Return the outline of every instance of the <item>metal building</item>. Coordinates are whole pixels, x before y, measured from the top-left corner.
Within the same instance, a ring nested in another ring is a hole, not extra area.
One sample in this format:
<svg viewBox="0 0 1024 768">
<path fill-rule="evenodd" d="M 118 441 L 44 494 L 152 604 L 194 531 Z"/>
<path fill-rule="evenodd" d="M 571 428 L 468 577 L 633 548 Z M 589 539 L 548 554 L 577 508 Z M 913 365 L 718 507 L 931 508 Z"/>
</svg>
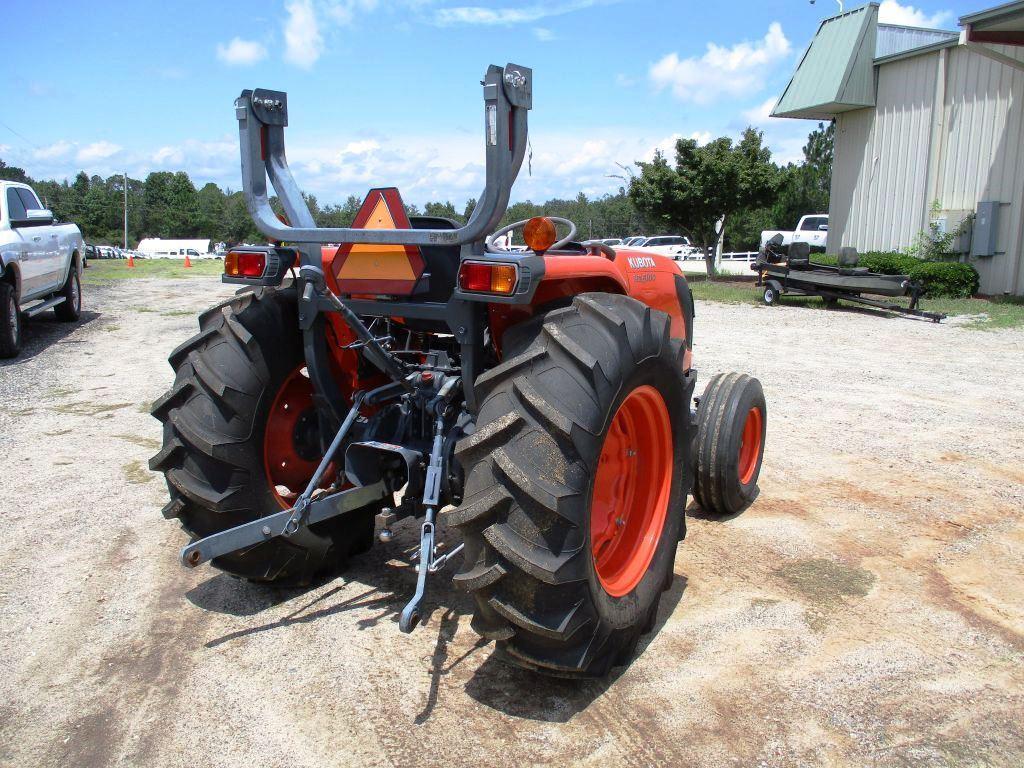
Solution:
<svg viewBox="0 0 1024 768">
<path fill-rule="evenodd" d="M 961 32 L 910 28 L 878 23 L 878 4 L 873 4 L 824 20 L 773 111 L 772 116 L 836 121 L 828 251 L 849 245 L 861 251 L 906 249 L 933 223 L 951 232 L 973 213 L 974 221 L 956 243 L 956 249 L 980 271 L 982 293 L 1024 295 L 1024 46 L 1024 0 L 960 18 Z"/>
</svg>

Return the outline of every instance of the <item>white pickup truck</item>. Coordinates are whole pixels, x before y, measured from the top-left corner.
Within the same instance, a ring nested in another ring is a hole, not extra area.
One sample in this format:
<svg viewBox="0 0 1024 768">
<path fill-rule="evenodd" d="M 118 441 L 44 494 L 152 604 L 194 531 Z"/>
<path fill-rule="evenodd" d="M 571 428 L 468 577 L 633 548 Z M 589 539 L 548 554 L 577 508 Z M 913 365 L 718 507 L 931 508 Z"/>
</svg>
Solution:
<svg viewBox="0 0 1024 768">
<path fill-rule="evenodd" d="M 761 232 L 761 249 L 774 236 L 778 234 L 783 236 L 782 248 L 787 249 L 793 242 L 807 242 L 812 251 L 819 249 L 823 251 L 826 246 L 829 218 L 828 214 L 803 215 L 798 223 L 796 230 L 792 231 L 781 231 L 767 230 Z"/>
<path fill-rule="evenodd" d="M 21 349 L 22 333 L 22 315 L 31 317 L 53 307 L 58 320 L 73 322 L 79 318 L 81 306 L 81 276 L 84 247 L 82 235 L 75 224 L 55 224 L 52 212 L 44 209 L 33 189 L 29 185 L 0 180 L 0 358 L 15 357 Z"/>
</svg>

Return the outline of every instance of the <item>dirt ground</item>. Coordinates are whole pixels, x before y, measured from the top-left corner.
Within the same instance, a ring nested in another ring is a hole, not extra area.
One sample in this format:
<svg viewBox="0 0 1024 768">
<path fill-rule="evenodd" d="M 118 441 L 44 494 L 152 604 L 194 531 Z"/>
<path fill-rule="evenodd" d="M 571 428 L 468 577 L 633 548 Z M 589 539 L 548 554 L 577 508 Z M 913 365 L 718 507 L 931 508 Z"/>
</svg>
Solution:
<svg viewBox="0 0 1024 768">
<path fill-rule="evenodd" d="M 607 681 L 580 684 L 543 678 L 503 665 L 470 629 L 467 599 L 439 577 L 429 585 L 426 624 L 407 637 L 397 629 L 397 615 L 413 588 L 414 573 L 402 558 L 416 541 L 416 524 L 407 520 L 395 540 L 358 559 L 353 570 L 313 590 L 281 593 L 245 584 L 205 567 L 187 572 L 175 560 L 185 535 L 160 515 L 165 485 L 145 465 L 158 446 L 159 426 L 146 412 L 172 380 L 166 354 L 196 329 L 194 315 L 229 290 L 212 279 L 131 281 L 86 289 L 84 321 L 73 328 L 40 318 L 27 324 L 24 357 L 0 363 L 0 764 L 15 766 L 249 766 L 772 765 L 1024 765 L 1024 330 L 982 332 L 855 311 L 698 304 L 695 348 L 703 384 L 717 370 L 746 370 L 762 379 L 770 407 L 767 450 L 759 500 L 741 516 L 720 522 L 693 512 L 657 626 L 634 663 Z"/>
</svg>

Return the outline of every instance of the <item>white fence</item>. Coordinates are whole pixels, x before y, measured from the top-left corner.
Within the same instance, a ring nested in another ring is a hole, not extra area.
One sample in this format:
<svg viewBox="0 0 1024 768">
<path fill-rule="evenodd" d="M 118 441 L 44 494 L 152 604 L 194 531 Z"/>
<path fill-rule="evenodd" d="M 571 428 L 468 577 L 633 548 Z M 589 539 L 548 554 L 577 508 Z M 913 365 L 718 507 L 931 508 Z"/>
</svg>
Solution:
<svg viewBox="0 0 1024 768">
<path fill-rule="evenodd" d="M 728 252 L 722 254 L 719 273 L 748 276 L 754 274 L 749 265 L 755 261 L 758 254 L 756 250 L 746 252 Z M 703 257 L 692 257 L 685 260 L 677 261 L 680 270 L 687 273 L 706 274 L 706 265 Z"/>
</svg>

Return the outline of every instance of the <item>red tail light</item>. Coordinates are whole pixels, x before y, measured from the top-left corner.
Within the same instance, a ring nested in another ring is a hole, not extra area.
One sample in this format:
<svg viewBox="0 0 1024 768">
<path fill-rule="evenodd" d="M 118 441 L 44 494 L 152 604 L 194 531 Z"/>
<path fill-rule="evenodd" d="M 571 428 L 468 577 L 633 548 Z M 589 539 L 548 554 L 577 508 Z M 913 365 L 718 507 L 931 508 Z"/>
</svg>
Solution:
<svg viewBox="0 0 1024 768">
<path fill-rule="evenodd" d="M 262 277 L 266 268 L 266 254 L 262 252 L 246 251 L 229 251 L 224 259 L 224 272 L 227 276 L 257 278 Z"/>
<path fill-rule="evenodd" d="M 464 292 L 487 293 L 502 295 L 511 295 L 515 290 L 518 280 L 517 266 L 509 264 L 467 261 L 461 264 L 459 272 L 459 286 Z"/>
</svg>

